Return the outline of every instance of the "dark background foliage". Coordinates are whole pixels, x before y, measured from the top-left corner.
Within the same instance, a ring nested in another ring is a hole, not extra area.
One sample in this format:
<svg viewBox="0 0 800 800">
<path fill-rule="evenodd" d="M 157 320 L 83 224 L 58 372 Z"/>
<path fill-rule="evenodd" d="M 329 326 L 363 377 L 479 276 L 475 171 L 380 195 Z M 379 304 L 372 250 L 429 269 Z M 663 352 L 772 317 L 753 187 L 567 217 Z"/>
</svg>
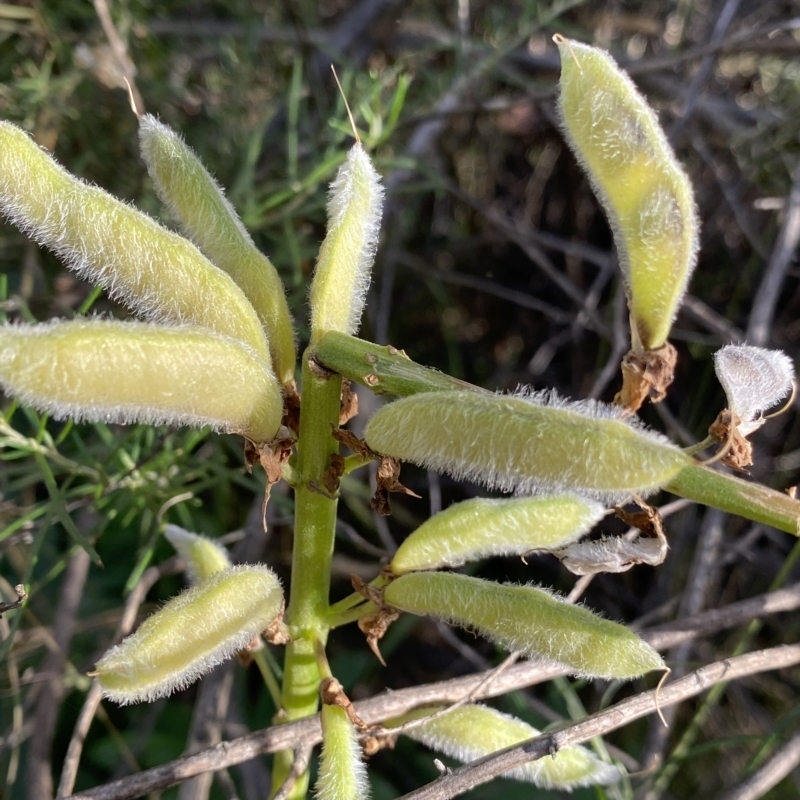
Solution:
<svg viewBox="0 0 800 800">
<path fill-rule="evenodd" d="M 693 181 L 703 227 L 699 265 L 672 335 L 680 355 L 676 381 L 665 404 L 644 410 L 645 419 L 684 445 L 699 441 L 724 403 L 709 357 L 721 344 L 743 340 L 797 354 L 800 270 L 779 231 L 799 226 L 800 7 L 772 0 L 615 0 L 595 2 L 365 0 L 184 2 L 180 0 L 126 0 L 111 5 L 111 16 L 137 70 L 135 82 L 147 109 L 181 132 L 220 181 L 258 243 L 283 275 L 302 341 L 306 335 L 306 286 L 325 227 L 325 189 L 351 140 L 342 102 L 328 69 L 335 62 L 358 123 L 388 186 L 384 226 L 362 337 L 403 348 L 416 360 L 493 389 L 554 387 L 568 397 L 611 399 L 619 384 L 618 361 L 628 347 L 624 297 L 608 224 L 559 132 L 553 109 L 559 62 L 551 37 L 555 31 L 611 49 L 650 100 Z M 6 402 L 6 426 L 0 433 L 0 595 L 22 581 L 31 587 L 28 605 L 0 621 L 0 798 L 46 797 L 48 774 L 57 779 L 89 679 L 84 675 L 111 640 L 125 596 L 148 567 L 172 558 L 159 533 L 164 520 L 235 542 L 243 559 L 268 561 L 287 579 L 291 547 L 291 496 L 273 491 L 269 537 L 258 535 L 262 477 L 244 473 L 239 441 L 192 431 L 56 424 Z M 70 170 L 164 219 L 137 152 L 137 124 L 96 9 L 89 0 L 24 0 L 0 7 L 0 115 L 29 129 Z M 581 791 L 580 797 L 691 797 L 720 790 L 760 763 L 796 731 L 799 673 L 768 674 L 734 685 L 713 704 L 686 703 L 666 731 L 657 720 L 645 720 L 608 737 L 631 771 L 651 770 L 617 789 Z M 585 601 L 615 620 L 655 622 L 690 615 L 799 580 L 795 539 L 767 528 L 689 505 L 666 519 L 671 551 L 664 565 L 595 579 Z M 381 644 L 389 668 L 380 667 L 353 626 L 331 636 L 333 670 L 355 698 L 481 669 L 502 657 L 484 642 L 426 620 L 404 618 Z M 88 735 L 76 785 L 83 789 L 178 756 L 185 750 L 197 688 L 152 705 L 101 709 Z M 433 510 L 475 493 L 477 489 L 407 468 L 403 479 L 424 498 L 398 500 L 390 520 L 373 516 L 365 477 L 345 484 L 333 599 L 346 595 L 351 572 L 373 578 L 378 561 Z M 0 274 L 8 319 L 39 320 L 91 311 L 123 317 L 127 312 L 91 290 L 15 229 L 0 226 Z M 497 705 L 540 726 L 596 709 L 633 688 L 559 681 L 503 698 Z M 793 411 L 769 423 L 756 437 L 754 477 L 780 489 L 795 484 L 800 463 L 800 429 Z M 395 797 L 437 776 L 430 753 L 403 740 L 370 761 L 376 799 Z M 237 669 L 222 731 L 225 738 L 268 725 L 275 712 L 256 672 Z M 479 574 L 501 580 L 533 581 L 568 592 L 574 581 L 552 558 L 482 563 Z M 699 641 L 666 656 L 676 672 L 732 654 L 744 635 L 738 630 Z M 217 779 L 211 797 L 265 797 L 266 762 L 253 761 Z M 747 647 L 798 641 L 796 620 L 784 615 L 757 630 Z M 168 563 L 141 613 L 178 591 L 183 580 Z M 473 791 L 473 798 L 531 797 L 531 788 L 506 782 Z M 800 781 L 791 775 L 768 795 L 772 798 L 800 797 Z M 768 280 L 778 277 L 775 304 L 758 301 Z M 80 555 L 85 541 L 93 542 L 103 567 Z"/>
</svg>

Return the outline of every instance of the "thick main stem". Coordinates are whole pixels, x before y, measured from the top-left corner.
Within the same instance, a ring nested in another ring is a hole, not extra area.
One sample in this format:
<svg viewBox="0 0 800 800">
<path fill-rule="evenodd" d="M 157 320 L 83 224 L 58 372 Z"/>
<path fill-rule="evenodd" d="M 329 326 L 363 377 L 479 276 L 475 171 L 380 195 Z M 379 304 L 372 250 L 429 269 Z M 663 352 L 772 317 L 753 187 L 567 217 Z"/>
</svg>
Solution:
<svg viewBox="0 0 800 800">
<path fill-rule="evenodd" d="M 290 721 L 315 714 L 318 710 L 320 677 L 315 652 L 315 642 L 325 642 L 328 631 L 326 616 L 329 600 L 331 561 L 334 542 L 337 502 L 325 487 L 325 474 L 330 466 L 331 456 L 338 451 L 338 445 L 332 436 L 332 428 L 338 426 L 342 378 L 310 369 L 308 357 L 303 357 L 302 398 L 297 456 L 297 473 L 299 481 L 295 489 L 295 520 L 290 599 L 285 618 L 292 637 L 286 652 L 282 698 L 283 720 Z M 294 753 L 286 750 L 276 756 L 273 774 L 273 792 L 281 786 L 291 771 Z M 309 784 L 307 771 L 297 781 L 288 798 L 304 798 Z"/>
</svg>

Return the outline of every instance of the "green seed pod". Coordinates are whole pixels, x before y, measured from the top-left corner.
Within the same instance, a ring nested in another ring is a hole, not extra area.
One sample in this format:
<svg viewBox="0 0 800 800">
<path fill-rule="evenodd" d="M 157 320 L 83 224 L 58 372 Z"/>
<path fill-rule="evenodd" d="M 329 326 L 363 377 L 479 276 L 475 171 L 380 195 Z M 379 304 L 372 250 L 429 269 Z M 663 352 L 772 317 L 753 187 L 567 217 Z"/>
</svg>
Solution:
<svg viewBox="0 0 800 800">
<path fill-rule="evenodd" d="M 558 107 L 566 140 L 585 171 L 610 221 L 620 261 L 627 283 L 633 351 L 652 350 L 663 346 L 697 260 L 699 225 L 690 181 L 676 159 L 655 115 L 630 79 L 606 52 L 584 44 L 557 37 L 562 66 Z"/>
<path fill-rule="evenodd" d="M 418 528 L 401 544 L 390 563 L 390 570 L 398 575 L 414 571 L 457 566 L 465 562 L 498 555 L 521 555 L 534 550 L 563 547 L 579 538 L 591 529 L 605 514 L 605 507 L 594 501 L 574 496 L 565 495 L 500 499 L 477 498 L 456 504 L 430 518 Z"/>
<path fill-rule="evenodd" d="M 427 723 L 409 728 L 403 734 L 435 750 L 466 763 L 538 736 L 541 732 L 521 720 L 480 704 L 470 704 L 455 709 Z M 504 777 L 531 783 L 542 789 L 570 790 L 583 786 L 612 784 L 621 778 L 618 768 L 600 760 L 589 750 L 580 746 L 570 746 L 560 750 L 551 757 L 542 758 L 505 773 Z M 440 708 L 425 708 L 391 721 L 396 725 L 437 712 Z"/>
<path fill-rule="evenodd" d="M 59 255 L 71 269 L 88 281 L 96 283 L 138 313 L 151 320 L 171 324 L 188 324 L 205 328 L 249 345 L 267 365 L 271 364 L 265 335 L 251 304 L 229 276 L 206 259 L 188 240 L 162 227 L 148 216 L 69 174 L 19 128 L 0 121 L 0 210 L 16 225 Z"/>
<path fill-rule="evenodd" d="M 315 791 L 315 800 L 368 800 L 370 794 L 366 766 L 362 759 L 362 752 L 354 727 L 343 708 L 324 704 L 321 709 L 321 720 L 323 737 L 321 757 Z"/>
<path fill-rule="evenodd" d="M 141 117 L 139 131 L 141 151 L 159 197 L 181 223 L 185 233 L 214 264 L 229 274 L 244 293 L 257 313 L 266 334 L 276 373 L 283 384 L 294 379 L 295 349 L 293 326 L 281 279 L 269 259 L 257 249 L 222 189 L 207 171 L 192 150 L 177 133 L 149 114 Z"/>
<path fill-rule="evenodd" d="M 154 700 L 186 687 L 216 666 L 244 648 L 277 617 L 283 607 L 283 596 L 279 582 L 273 571 L 262 565 L 240 565 L 216 573 L 172 599 L 139 626 L 137 631 L 112 648 L 100 659 L 93 674 L 97 677 L 106 697 L 120 704 Z"/>
<path fill-rule="evenodd" d="M 239 433 L 256 442 L 272 441 L 281 423 L 282 399 L 277 381 L 253 352 L 238 342 L 198 328 L 161 326 L 149 323 L 88 319 L 34 325 L 11 325 L 0 327 L 0 383 L 5 391 L 26 403 L 59 419 L 129 423 L 188 425 L 193 427 L 210 426 L 220 431 Z"/>
<path fill-rule="evenodd" d="M 473 629 L 513 652 L 564 664 L 576 674 L 591 677 L 626 679 L 633 678 L 651 670 L 664 669 L 664 664 L 657 652 L 622 625 L 602 619 L 584 607 L 569 604 L 556 596 L 533 586 L 504 585 L 453 573 L 421 572 L 400 576 L 384 589 L 383 602 L 401 610 L 420 615 L 430 614 L 449 622 Z"/>
<path fill-rule="evenodd" d="M 355 335 L 359 325 L 370 280 L 370 273 L 377 246 L 383 201 L 383 191 L 378 174 L 360 143 L 356 143 L 351 149 L 330 188 L 328 203 L 328 230 L 320 250 L 310 294 L 312 342 L 329 330 Z"/>
<path fill-rule="evenodd" d="M 372 416 L 365 429 L 366 442 L 377 452 L 506 491 L 555 493 L 559 492 L 576 493 L 614 504 L 660 488 L 692 460 L 664 437 L 645 428 L 619 408 L 592 401 L 568 402 L 548 392 L 512 396 L 490 395 L 458 390 L 419 394 L 389 403 Z"/>
<path fill-rule="evenodd" d="M 167 524 L 164 535 L 187 564 L 187 572 L 190 582 L 195 585 L 205 578 L 232 566 L 227 550 L 223 546 L 208 538 L 197 534 L 191 533 L 175 525 Z"/>
</svg>

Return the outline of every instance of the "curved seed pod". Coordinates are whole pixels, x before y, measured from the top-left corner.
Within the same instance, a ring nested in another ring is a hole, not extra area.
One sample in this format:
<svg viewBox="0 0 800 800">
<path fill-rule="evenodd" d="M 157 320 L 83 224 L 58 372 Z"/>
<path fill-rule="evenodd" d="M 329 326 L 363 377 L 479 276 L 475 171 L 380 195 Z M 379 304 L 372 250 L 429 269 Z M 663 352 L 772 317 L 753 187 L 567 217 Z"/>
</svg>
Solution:
<svg viewBox="0 0 800 800">
<path fill-rule="evenodd" d="M 172 524 L 167 524 L 164 535 L 187 564 L 187 572 L 190 582 L 194 585 L 209 576 L 232 566 L 227 550 L 221 545 L 207 537 L 192 533 Z"/>
<path fill-rule="evenodd" d="M 314 796 L 319 800 L 367 800 L 370 796 L 369 783 L 360 745 L 353 725 L 343 708 L 324 704 L 321 709 L 321 719 L 323 740 L 321 758 Z"/>
<path fill-rule="evenodd" d="M 627 285 L 634 351 L 659 349 L 665 342 L 695 264 L 698 247 L 698 222 L 690 181 L 677 161 L 655 115 L 628 76 L 618 66 L 607 52 L 558 36 L 557 41 L 562 63 L 558 106 L 565 138 L 587 174 L 610 222 Z"/>
<path fill-rule="evenodd" d="M 531 492 L 573 492 L 616 504 L 635 494 L 641 495 L 661 487 L 692 460 L 664 437 L 643 427 L 619 408 L 592 401 L 568 402 L 548 392 L 512 396 L 490 395 L 458 390 L 419 394 L 389 403 L 373 415 L 364 430 L 368 446 L 380 453 L 506 491 Z"/>
<path fill-rule="evenodd" d="M 173 324 L 192 324 L 246 343 L 269 365 L 270 361 L 266 338 L 252 306 L 230 277 L 206 259 L 187 239 L 167 230 L 146 215 L 68 173 L 49 156 L 20 128 L 0 121 L 0 209 L 18 227 L 55 252 L 84 279 L 101 286 L 132 309 L 151 320 Z"/>
<path fill-rule="evenodd" d="M 581 537 L 604 516 L 605 507 L 594 501 L 574 496 L 565 495 L 500 499 L 477 498 L 456 504 L 430 518 L 418 528 L 401 544 L 390 563 L 390 570 L 398 575 L 413 571 L 457 566 L 465 562 L 498 555 L 520 555 L 535 550 L 563 547 Z"/>
<path fill-rule="evenodd" d="M 351 149 L 330 188 L 328 203 L 328 230 L 320 250 L 310 293 L 312 341 L 331 330 L 354 335 L 358 328 L 370 280 L 370 273 L 377 246 L 383 201 L 383 191 L 378 174 L 360 143 L 356 143 Z"/>
<path fill-rule="evenodd" d="M 741 422 L 738 427 L 742 436 L 747 436 L 763 424 L 762 412 L 777 404 L 791 392 L 794 375 L 793 361 L 782 351 L 743 345 L 728 345 L 714 353 L 715 371 L 727 397 L 728 408 L 736 414 Z"/>
<path fill-rule="evenodd" d="M 663 661 L 653 649 L 622 625 L 602 619 L 584 607 L 568 604 L 556 596 L 532 586 L 503 585 L 453 573 L 421 572 L 400 576 L 384 589 L 384 602 L 401 610 L 420 615 L 431 614 L 449 622 L 473 629 L 511 651 L 563 664 L 571 668 L 575 674 L 591 677 L 626 679 L 633 678 L 651 670 L 664 669 Z"/>
<path fill-rule="evenodd" d="M 269 259 L 256 248 L 233 207 L 225 196 L 221 187 L 208 172 L 192 150 L 177 133 L 147 113 L 140 118 L 139 136 L 142 155 L 160 199 L 183 225 L 185 233 L 216 266 L 228 273 L 242 290 L 256 311 L 266 334 L 276 373 L 283 384 L 294 379 L 295 346 L 292 322 L 281 279 Z"/>
<path fill-rule="evenodd" d="M 521 720 L 481 704 L 469 704 L 453 710 L 427 723 L 409 728 L 403 734 L 433 749 L 466 763 L 538 736 L 541 732 Z M 612 784 L 621 778 L 617 767 L 599 760 L 590 750 L 581 746 L 570 746 L 560 750 L 551 757 L 545 757 L 505 773 L 504 777 L 532 783 L 543 789 L 569 790 L 583 786 Z M 393 726 L 438 712 L 441 708 L 425 708 L 391 721 Z"/>
<path fill-rule="evenodd" d="M 92 674 L 98 678 L 105 696 L 120 704 L 154 700 L 184 688 L 246 646 L 277 617 L 283 605 L 283 596 L 279 581 L 273 572 L 263 565 L 240 565 L 216 573 L 172 599 L 139 626 L 137 631 L 112 648 L 101 658 Z"/>
<path fill-rule="evenodd" d="M 188 425 L 193 427 L 210 426 L 219 431 L 239 433 L 256 442 L 271 442 L 281 423 L 282 399 L 277 380 L 253 353 L 238 342 L 203 329 L 95 319 L 78 319 L 32 326 L 14 325 L 0 327 L 0 383 L 5 391 L 32 406 L 59 419 L 129 423 Z"/>
</svg>

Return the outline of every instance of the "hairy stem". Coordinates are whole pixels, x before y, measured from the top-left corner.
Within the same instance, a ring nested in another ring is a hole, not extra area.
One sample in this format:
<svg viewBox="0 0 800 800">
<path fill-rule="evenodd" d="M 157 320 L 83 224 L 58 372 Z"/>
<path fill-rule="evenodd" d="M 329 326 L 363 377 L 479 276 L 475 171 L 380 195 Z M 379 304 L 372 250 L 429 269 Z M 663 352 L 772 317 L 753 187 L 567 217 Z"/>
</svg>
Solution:
<svg viewBox="0 0 800 800">
<path fill-rule="evenodd" d="M 324 644 L 328 631 L 326 617 L 328 608 L 331 566 L 336 519 L 337 499 L 329 494 L 324 479 L 338 445 L 331 435 L 332 429 L 338 425 L 342 379 L 336 375 L 323 375 L 311 367 L 307 353 L 303 360 L 302 399 L 296 470 L 294 541 L 290 597 L 285 619 L 292 637 L 286 652 L 282 698 L 283 719 L 291 721 L 315 714 L 318 707 L 320 678 L 315 652 L 317 641 Z M 291 751 L 283 751 L 277 755 L 273 775 L 273 792 L 277 790 L 290 773 L 294 759 Z M 306 771 L 296 782 L 288 798 L 304 798 L 309 784 Z"/>
</svg>

